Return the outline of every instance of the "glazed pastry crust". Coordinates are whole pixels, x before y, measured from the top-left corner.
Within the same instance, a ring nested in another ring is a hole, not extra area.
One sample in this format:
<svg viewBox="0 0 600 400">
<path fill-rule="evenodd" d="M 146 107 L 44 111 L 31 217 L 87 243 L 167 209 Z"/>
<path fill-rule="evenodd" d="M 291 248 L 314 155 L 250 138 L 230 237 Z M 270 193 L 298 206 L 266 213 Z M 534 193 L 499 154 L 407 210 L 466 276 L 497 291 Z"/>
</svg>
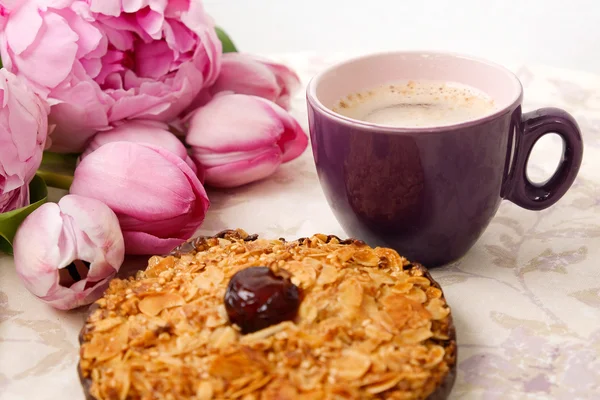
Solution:
<svg viewBox="0 0 600 400">
<path fill-rule="evenodd" d="M 451 313 L 441 289 L 424 267 L 411 263 L 391 249 L 370 247 L 360 241 L 319 234 L 293 241 L 260 239 L 239 230 L 222 232 L 214 237 L 193 239 L 166 256 L 153 256 L 146 270 L 127 280 L 114 279 L 103 297 L 93 305 L 81 334 L 79 373 L 87 399 L 197 399 L 285 400 L 291 399 L 446 399 L 455 379 L 456 357 L 456 338 Z M 229 322 L 223 300 L 229 279 L 238 271 L 252 266 L 266 266 L 275 271 L 286 270 L 303 294 L 297 318 L 245 335 Z"/>
</svg>

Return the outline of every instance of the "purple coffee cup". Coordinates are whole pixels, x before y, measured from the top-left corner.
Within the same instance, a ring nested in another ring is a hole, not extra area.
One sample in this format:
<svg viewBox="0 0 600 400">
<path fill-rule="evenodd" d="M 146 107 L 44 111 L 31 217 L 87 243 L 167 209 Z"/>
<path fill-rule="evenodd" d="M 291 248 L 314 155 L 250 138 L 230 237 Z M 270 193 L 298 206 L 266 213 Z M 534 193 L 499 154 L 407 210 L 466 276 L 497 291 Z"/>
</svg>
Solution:
<svg viewBox="0 0 600 400">
<path fill-rule="evenodd" d="M 572 185 L 582 161 L 583 143 L 577 123 L 567 112 L 556 108 L 543 108 L 532 112 L 522 113 L 523 90 L 518 78 L 504 67 L 485 61 L 454 54 L 426 52 L 392 52 L 365 56 L 338 64 L 320 73 L 312 79 L 307 90 L 309 124 L 313 153 L 321 186 L 334 215 L 348 235 L 361 239 L 371 245 L 391 247 L 411 260 L 430 266 L 439 266 L 460 259 L 474 245 L 494 216 L 503 198 L 529 210 L 542 210 L 556 203 Z M 374 87 L 406 80 L 432 80 L 465 84 L 480 90 L 493 98 L 496 108 L 481 118 L 444 126 L 409 128 L 380 125 L 349 118 L 333 111 L 335 102 L 351 93 L 359 93 Z M 562 157 L 556 171 L 545 183 L 530 182 L 526 173 L 528 159 L 537 139 L 548 133 L 557 133 L 564 142 Z"/>
</svg>

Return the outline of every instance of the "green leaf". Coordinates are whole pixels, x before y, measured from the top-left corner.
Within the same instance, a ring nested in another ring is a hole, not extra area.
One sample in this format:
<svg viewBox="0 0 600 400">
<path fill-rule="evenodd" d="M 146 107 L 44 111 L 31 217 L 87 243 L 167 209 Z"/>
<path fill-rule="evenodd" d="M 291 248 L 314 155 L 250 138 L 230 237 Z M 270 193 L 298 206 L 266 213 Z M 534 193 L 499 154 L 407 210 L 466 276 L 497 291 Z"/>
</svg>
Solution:
<svg viewBox="0 0 600 400">
<path fill-rule="evenodd" d="M 223 53 L 236 52 L 238 51 L 236 47 L 231 39 L 224 30 L 218 27 L 215 27 L 216 32 L 218 37 L 222 44 L 223 52 Z"/>
<path fill-rule="evenodd" d="M 36 175 L 31 182 L 29 186 L 30 192 L 30 205 L 25 207 L 8 212 L 0 214 L 0 251 L 4 252 L 8 254 L 12 254 L 12 242 L 19 226 L 27 216 L 47 201 L 48 194 L 46 184 L 42 178 Z"/>
</svg>

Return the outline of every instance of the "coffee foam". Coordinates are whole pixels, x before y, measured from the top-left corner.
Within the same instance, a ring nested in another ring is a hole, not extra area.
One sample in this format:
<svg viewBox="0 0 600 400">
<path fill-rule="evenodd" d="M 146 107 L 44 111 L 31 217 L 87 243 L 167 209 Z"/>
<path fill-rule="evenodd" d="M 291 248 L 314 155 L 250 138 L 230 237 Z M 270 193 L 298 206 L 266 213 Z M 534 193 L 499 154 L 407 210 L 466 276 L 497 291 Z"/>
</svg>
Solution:
<svg viewBox="0 0 600 400">
<path fill-rule="evenodd" d="M 381 125 L 400 127 L 426 127 L 450 125 L 479 118 L 492 113 L 496 108 L 493 99 L 485 93 L 475 88 L 460 83 L 440 81 L 407 81 L 387 84 L 365 91 L 351 94 L 339 100 L 331 110 L 350 118 Z"/>
</svg>

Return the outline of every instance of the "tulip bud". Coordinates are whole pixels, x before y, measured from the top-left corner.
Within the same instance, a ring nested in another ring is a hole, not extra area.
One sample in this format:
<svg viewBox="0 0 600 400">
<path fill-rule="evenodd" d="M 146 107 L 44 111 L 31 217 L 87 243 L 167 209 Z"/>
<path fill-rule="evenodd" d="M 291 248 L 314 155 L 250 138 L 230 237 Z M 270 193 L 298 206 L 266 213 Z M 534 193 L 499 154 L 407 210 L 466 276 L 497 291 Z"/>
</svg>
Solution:
<svg viewBox="0 0 600 400">
<path fill-rule="evenodd" d="M 164 254 L 191 237 L 202 223 L 210 202 L 202 185 L 192 170 L 182 159 L 165 149 L 149 145 L 129 142 L 112 142 L 104 145 L 86 156 L 76 168 L 70 192 L 100 200 L 109 206 L 117 214 L 124 237 L 126 254 Z"/>
<path fill-rule="evenodd" d="M 73 195 L 66 195 L 57 203 L 45 203 L 27 217 L 18 230 L 14 240 L 14 258 L 16 270 L 26 288 L 40 299 L 54 307 L 63 310 L 71 309 L 91 303 L 100 297 L 110 281 L 119 269 L 124 259 L 124 247 L 123 238 L 116 215 L 103 203 L 94 199 Z"/>
<path fill-rule="evenodd" d="M 48 132 L 48 106 L 21 80 L 5 69 L 0 69 L 0 213 L 11 211 L 29 205 L 29 190 L 28 186 L 40 164 Z"/>
<path fill-rule="evenodd" d="M 98 132 L 87 145 L 86 150 L 81 154 L 81 159 L 105 144 L 114 142 L 123 141 L 142 143 L 161 147 L 172 152 L 186 162 L 195 173 L 197 171 L 197 167 L 189 156 L 183 143 L 174 134 L 170 132 L 167 124 L 158 121 L 140 120 L 132 120 L 107 131 Z"/>
<path fill-rule="evenodd" d="M 289 109 L 291 96 L 300 86 L 300 80 L 296 73 L 284 65 L 270 62 L 257 57 L 239 53 L 226 53 L 222 57 L 221 71 L 215 83 L 210 89 L 211 93 L 228 92 L 258 96 L 274 102 L 285 109 Z"/>
<path fill-rule="evenodd" d="M 280 164 L 293 160 L 307 148 L 308 138 L 296 120 L 280 107 L 270 101 L 254 96 L 234 94 L 224 94 L 217 96 L 205 106 L 195 111 L 190 118 L 186 141 L 192 148 L 192 157 L 204 171 L 206 183 L 216 187 L 234 187 L 265 178 L 275 172 Z"/>
</svg>

